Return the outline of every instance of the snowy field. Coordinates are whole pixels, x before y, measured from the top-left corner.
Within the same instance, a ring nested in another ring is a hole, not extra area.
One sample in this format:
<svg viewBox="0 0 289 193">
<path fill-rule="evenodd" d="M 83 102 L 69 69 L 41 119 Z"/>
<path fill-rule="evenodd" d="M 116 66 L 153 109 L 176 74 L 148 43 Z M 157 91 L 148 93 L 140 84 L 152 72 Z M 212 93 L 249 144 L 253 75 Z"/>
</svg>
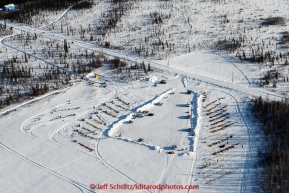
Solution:
<svg viewBox="0 0 289 193">
<path fill-rule="evenodd" d="M 154 73 L 142 80 L 126 83 L 109 82 L 107 88 L 100 88 L 83 81 L 60 93 L 26 105 L 1 117 L 1 156 L 5 157 L 1 162 L 1 182 L 1 186 L 8 192 L 58 192 L 62 190 L 69 192 L 90 191 L 89 184 L 170 184 L 185 185 L 192 184 L 200 186 L 198 192 L 217 192 L 221 191 L 230 192 L 245 192 L 253 190 L 254 173 L 253 166 L 256 155 L 256 143 L 251 144 L 255 134 L 248 135 L 252 126 L 244 117 L 248 98 L 241 93 L 207 85 L 189 78 L 175 75 L 168 72 Z M 137 115 L 139 110 L 154 113 L 151 117 L 147 113 L 142 117 L 137 117 L 133 119 L 132 115 Z M 162 190 L 166 192 L 187 192 L 187 190 Z M 158 84 L 162 79 L 167 80 L 167 84 Z M 192 90 L 191 94 L 187 94 L 187 90 Z M 235 146 L 222 152 L 220 151 L 233 146 Z M 147 192 L 158 192 L 153 189 Z M 162 106 L 156 105 L 160 101 Z M 208 146 L 216 142 L 216 145 Z"/>
<path fill-rule="evenodd" d="M 63 86 L 26 102 L 15 103 L 0 110 L 0 188 L 6 192 L 174 192 L 214 192 L 243 193 L 259 191 L 255 176 L 258 151 L 262 146 L 262 132 L 253 120 L 249 110 L 251 98 L 260 97 L 271 99 L 281 99 L 288 94 L 288 66 L 283 64 L 287 57 L 286 42 L 281 45 L 282 33 L 289 28 L 285 25 L 261 26 L 262 22 L 271 17 L 282 17 L 288 20 L 288 1 L 230 1 L 208 1 L 188 0 L 157 1 L 153 0 L 128 2 L 124 3 L 123 12 L 114 27 L 108 27 L 109 13 L 116 11 L 118 5 L 106 0 L 96 0 L 93 8 L 85 10 L 64 9 L 59 11 L 44 11 L 32 18 L 32 26 L 8 22 L 6 26 L 13 27 L 14 33 L 10 36 L 1 36 L 0 53 L 0 63 L 13 58 L 17 66 L 30 67 L 36 77 L 49 72 L 54 68 L 71 75 L 71 80 L 62 80 Z M 131 190 L 95 189 L 90 184 L 99 185 L 111 184 L 152 185 L 195 185 L 198 189 Z M 218 46 L 225 40 L 232 43 L 234 38 L 242 43 L 236 50 L 223 50 Z M 248 58 L 264 52 L 273 57 L 263 62 L 252 63 Z M 101 59 L 104 65 L 79 71 L 84 66 L 96 58 Z M 6 83 L 0 87 L 6 97 L 19 87 Z M 113 69 L 110 61 L 117 58 L 128 63 L 126 66 Z M 264 86 L 262 77 L 270 72 L 274 73 L 273 81 Z M 68 42 L 69 51 L 65 51 L 65 41 Z M 145 66 L 140 68 L 132 68 L 136 64 Z M 59 84 L 52 80 L 50 86 Z M 149 63 L 153 70 L 147 71 Z"/>
</svg>

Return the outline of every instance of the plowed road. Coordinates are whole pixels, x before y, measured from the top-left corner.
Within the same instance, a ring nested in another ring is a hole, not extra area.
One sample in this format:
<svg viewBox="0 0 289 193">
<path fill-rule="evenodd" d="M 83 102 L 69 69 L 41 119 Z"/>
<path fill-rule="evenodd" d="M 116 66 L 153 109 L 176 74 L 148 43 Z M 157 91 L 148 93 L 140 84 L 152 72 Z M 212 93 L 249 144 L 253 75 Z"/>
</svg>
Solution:
<svg viewBox="0 0 289 193">
<path fill-rule="evenodd" d="M 65 39 L 69 42 L 73 42 L 73 45 L 78 47 L 83 48 L 97 52 L 100 52 L 106 55 L 115 57 L 127 60 L 127 61 L 138 62 L 140 63 L 143 62 L 147 65 L 149 62 L 152 67 L 176 73 L 185 76 L 193 78 L 213 85 L 243 92 L 253 96 L 258 96 L 256 97 L 262 96 L 262 98 L 268 98 L 272 100 L 281 100 L 284 96 L 271 92 L 267 91 L 262 88 L 250 88 L 244 87 L 230 83 L 217 80 L 211 78 L 198 75 L 190 72 L 186 72 L 178 69 L 163 65 L 159 63 L 135 56 L 131 55 L 127 55 L 119 52 L 115 50 L 105 48 L 83 41 L 72 38 L 63 34 L 55 33 L 38 28 L 23 25 L 22 27 L 20 24 L 6 23 L 7 27 L 13 27 L 15 32 L 26 32 L 40 34 L 46 38 L 55 39 L 61 41 Z M 5 23 L 1 22 L 3 24 Z"/>
</svg>

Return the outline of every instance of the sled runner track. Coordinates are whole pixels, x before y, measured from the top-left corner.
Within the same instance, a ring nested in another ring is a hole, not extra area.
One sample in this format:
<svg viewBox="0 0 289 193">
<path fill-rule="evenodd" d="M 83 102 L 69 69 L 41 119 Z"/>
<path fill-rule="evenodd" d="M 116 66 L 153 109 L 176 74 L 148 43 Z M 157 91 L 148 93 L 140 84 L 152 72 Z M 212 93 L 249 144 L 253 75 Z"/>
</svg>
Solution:
<svg viewBox="0 0 289 193">
<path fill-rule="evenodd" d="M 251 84 L 248 78 L 240 68 L 235 64 L 227 58 L 225 56 L 215 53 L 217 55 L 223 58 L 230 63 L 237 69 L 238 69 L 239 73 L 240 71 L 241 73 L 245 78 L 247 80 L 249 88 L 251 85 Z"/>
<path fill-rule="evenodd" d="M 84 191 L 87 192 L 93 192 L 95 191 L 91 191 L 88 187 L 87 189 L 85 186 L 78 183 L 74 181 L 73 180 L 66 177 L 48 168 L 29 159 L 20 154 L 6 146 L 2 143 L 0 141 L 0 146 L 11 153 L 24 160 L 46 171 L 63 180 L 67 182 L 76 187 L 79 191 L 80 192 L 84 193 Z"/>
<path fill-rule="evenodd" d="M 168 161 L 167 161 L 166 165 L 165 170 L 162 177 L 160 185 L 161 184 L 165 184 L 170 173 L 174 166 L 175 160 L 177 155 L 166 155 L 169 156 L 170 156 L 168 159 L 170 160 Z M 159 192 L 167 192 L 167 190 L 162 190 L 164 191 L 159 190 Z M 172 159 L 171 156 L 174 156 L 173 157 Z"/>
<path fill-rule="evenodd" d="M 94 156 L 92 155 L 72 147 L 66 145 L 59 142 L 54 139 L 54 135 L 56 134 L 62 129 L 66 126 L 72 122 L 67 123 L 67 124 L 60 128 L 56 131 L 50 136 L 50 140 L 46 140 L 38 137 L 33 136 L 30 131 L 28 133 L 24 131 L 25 127 L 25 124 L 30 120 L 34 118 L 39 116 L 41 114 L 47 113 L 53 109 L 58 108 L 58 107 L 64 105 L 62 104 L 61 104 L 54 107 L 37 114 L 29 118 L 23 122 L 22 123 L 19 128 L 22 133 L 30 137 L 35 139 L 40 140 L 47 142 L 53 143 L 55 142 L 66 148 L 72 149 L 79 152 L 84 153 L 88 156 L 91 156 L 97 158 L 99 157 L 101 162 L 107 166 L 105 167 L 107 167 L 113 171 L 137 183 L 137 182 L 132 179 L 126 175 L 115 168 L 114 168 L 105 161 L 100 155 L 99 153 L 99 156 Z M 83 100 L 79 100 L 80 103 Z M 97 143 L 101 140 L 99 139 Z M 150 192 L 149 190 L 148 192 Z M 84 113 L 85 115 L 85 112 Z M 32 135 L 29 135 L 30 134 Z"/>
<path fill-rule="evenodd" d="M 59 21 L 70 11 L 70 9 L 74 7 L 76 5 L 71 5 L 73 6 L 69 6 L 57 19 L 51 22 L 52 23 L 45 24 L 39 27 L 40 28 L 42 28 L 48 25 L 50 25 Z"/>
<path fill-rule="evenodd" d="M 136 184 L 140 184 L 139 183 L 127 175 L 116 168 L 112 166 L 107 162 L 106 161 L 101 155 L 99 151 L 99 144 L 101 139 L 100 137 L 97 141 L 96 145 L 95 146 L 95 152 L 100 160 L 108 167 L 113 171 L 118 173 L 119 174 L 132 181 Z M 150 192 L 153 193 L 152 191 L 148 190 L 146 190 L 146 192 Z"/>
<path fill-rule="evenodd" d="M 79 152 L 84 153 L 88 156 L 95 157 L 95 158 L 99 158 L 99 162 L 100 161 L 108 168 L 114 172 L 120 174 L 120 175 L 125 177 L 131 180 L 137 184 L 139 184 L 131 178 L 115 168 L 108 164 L 100 155 L 101 154 L 99 154 L 95 156 L 92 155 L 82 151 L 66 145 L 61 143 L 54 140 L 56 142 L 62 146 L 67 148 L 72 149 Z M 28 136 L 39 140 L 43 140 L 43 139 L 32 136 Z M 53 143 L 53 141 L 46 140 L 44 141 L 51 142 Z M 97 143 L 97 145 L 100 140 L 100 138 Z M 91 192 L 95 192 L 90 190 L 89 190 Z M 152 192 L 150 191 L 146 190 L 149 192 Z M 55 134 L 54 132 L 53 136 Z M 28 160 L 27 157 L 26 159 Z M 38 165 L 40 165 L 39 163 Z"/>
<path fill-rule="evenodd" d="M 45 114 L 56 108 L 57 108 L 63 105 L 64 104 L 60 104 L 58 105 L 57 105 L 51 108 L 44 110 L 44 111 L 30 117 L 21 123 L 20 127 L 19 128 L 20 131 L 24 134 L 28 134 L 29 132 L 28 133 L 23 130 L 25 130 L 25 126 L 27 123 L 27 122 L 36 117 L 40 116 L 41 114 Z M 80 99 L 82 100 L 74 101 L 74 103 L 78 102 L 82 102 L 84 100 Z M 68 88 L 64 89 L 65 90 Z M 27 103 L 23 104 L 24 105 Z"/>
<path fill-rule="evenodd" d="M 168 168 L 169 160 L 168 162 L 169 156 L 166 156 L 166 163 L 164 168 L 162 172 L 160 180 L 159 179 L 158 183 L 161 184 L 166 173 Z"/>
<path fill-rule="evenodd" d="M 55 106 L 52 108 L 46 110 L 33 116 L 22 122 L 22 123 L 19 128 L 22 133 L 28 135 L 26 134 L 30 134 L 30 135 L 27 136 L 40 140 L 43 140 L 47 142 L 57 142 L 54 138 L 54 135 L 58 133 L 63 127 L 68 126 L 66 125 L 70 123 L 68 123 L 61 128 L 54 132 L 50 137 L 50 139 L 51 141 L 36 137 L 33 135 L 31 133 L 31 130 L 29 132 L 25 131 L 25 126 L 31 119 L 36 118 L 41 114 L 46 114 L 50 111 L 54 109 L 59 107 L 60 106 L 64 104 L 60 104 L 60 105 Z M 67 147 L 80 152 L 85 153 L 74 148 L 72 148 L 68 146 L 58 142 L 60 145 Z M 118 171 L 113 169 L 110 167 L 113 171 L 119 173 Z M 73 101 L 73 103 L 79 102 L 77 101 Z M 80 103 L 83 100 L 79 100 Z M 86 153 L 88 155 L 93 156 L 91 155 Z M 107 167 L 109 168 L 108 165 Z M 34 128 L 30 128 L 32 129 Z M 124 175 L 123 173 L 122 175 Z"/>
<path fill-rule="evenodd" d="M 248 138 L 248 144 L 250 148 L 253 145 L 251 141 L 249 130 L 249 127 L 245 118 L 244 117 L 244 116 L 241 111 L 237 100 L 233 95 L 227 92 L 223 91 L 221 92 L 223 92 L 230 96 L 235 102 L 237 109 L 237 110 L 243 121 L 246 127 L 247 134 Z M 242 171 L 242 181 L 240 187 L 240 193 L 245 192 L 249 191 L 246 189 L 245 182 L 246 175 L 244 171 L 246 169 L 241 169 Z M 245 161 L 245 165 L 247 164 L 248 160 L 248 154 L 250 150 L 249 148 L 249 150 L 247 149 Z"/>
<path fill-rule="evenodd" d="M 40 97 L 38 97 L 34 99 L 24 102 L 21 104 L 11 108 L 0 113 L 0 117 L 4 115 L 5 114 L 17 109 L 17 108 L 27 105 L 31 103 L 36 102 L 47 97 L 52 96 L 55 94 L 57 94 L 65 91 L 69 89 L 67 88 L 60 90 L 50 93 L 44 95 Z"/>
</svg>

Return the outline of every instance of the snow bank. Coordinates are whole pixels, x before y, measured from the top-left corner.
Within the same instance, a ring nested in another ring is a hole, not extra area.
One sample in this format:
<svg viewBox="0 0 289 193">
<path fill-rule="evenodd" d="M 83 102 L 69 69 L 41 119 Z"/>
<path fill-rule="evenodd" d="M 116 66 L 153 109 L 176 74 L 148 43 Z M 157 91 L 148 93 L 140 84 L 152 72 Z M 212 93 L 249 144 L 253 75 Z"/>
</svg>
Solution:
<svg viewBox="0 0 289 193">
<path fill-rule="evenodd" d="M 136 112 L 147 110 L 153 106 L 154 106 L 154 103 L 158 102 L 166 95 L 172 91 L 176 90 L 174 89 L 176 88 L 171 88 L 158 95 L 153 99 L 149 101 L 142 106 L 136 109 Z M 108 134 L 111 138 L 112 137 L 117 128 L 122 124 L 127 121 L 131 120 L 134 114 L 135 113 L 130 113 L 124 118 L 119 120 L 119 121 L 112 125 L 108 132 Z M 160 148 L 158 147 L 154 147 L 158 152 Z M 130 139 L 125 139 L 128 140 Z"/>
<path fill-rule="evenodd" d="M 108 134 L 111 138 L 113 134 L 118 127 L 126 121 L 127 121 L 131 120 L 134 113 L 129 113 L 131 114 L 128 114 L 125 118 L 121 119 L 117 122 L 111 126 L 111 128 L 108 132 Z"/>
<path fill-rule="evenodd" d="M 175 90 L 175 88 L 170 88 L 172 89 L 169 89 L 166 91 L 158 95 L 155 95 L 157 96 L 153 99 L 149 101 L 142 106 L 137 109 L 136 112 L 148 110 L 155 105 L 153 104 L 156 103 L 160 101 L 164 96 Z"/>
<path fill-rule="evenodd" d="M 154 146 L 144 142 L 140 142 L 135 140 L 119 137 L 114 137 L 114 139 L 116 139 L 131 143 L 136 144 L 147 147 L 152 150 L 156 150 L 158 153 L 161 153 L 163 149 L 164 148 L 162 148 L 158 146 Z"/>
<path fill-rule="evenodd" d="M 95 74 L 96 73 L 92 72 L 88 74 L 87 73 L 86 78 L 95 78 Z"/>
<path fill-rule="evenodd" d="M 195 129 L 194 130 L 195 134 L 193 148 L 194 152 L 197 151 L 198 146 L 198 142 L 200 133 L 200 129 L 202 124 L 202 114 L 203 110 L 202 101 L 203 95 L 199 95 L 197 103 L 197 124 Z"/>
<path fill-rule="evenodd" d="M 160 146 L 156 146 L 154 147 L 157 152 L 161 153 L 163 149 L 164 148 L 158 147 Z"/>
</svg>

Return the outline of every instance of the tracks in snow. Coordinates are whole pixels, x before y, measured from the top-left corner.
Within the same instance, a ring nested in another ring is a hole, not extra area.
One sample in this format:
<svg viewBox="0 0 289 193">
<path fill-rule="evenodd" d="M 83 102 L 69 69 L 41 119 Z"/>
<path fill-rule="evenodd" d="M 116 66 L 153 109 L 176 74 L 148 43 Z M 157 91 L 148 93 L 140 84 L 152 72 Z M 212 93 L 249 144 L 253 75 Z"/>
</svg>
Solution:
<svg viewBox="0 0 289 193">
<path fill-rule="evenodd" d="M 149 64 L 154 67 L 165 71 L 169 71 L 185 76 L 191 77 L 200 81 L 215 85 L 219 87 L 223 87 L 243 92 L 252 95 L 259 97 L 260 95 L 264 98 L 268 97 L 272 99 L 279 99 L 279 100 L 283 98 L 283 96 L 267 91 L 263 89 L 254 89 L 242 87 L 242 86 L 216 80 L 206 77 L 198 75 L 193 73 L 187 72 L 166 66 L 159 63 L 135 56 L 130 56 L 119 52 L 115 50 L 105 48 L 78 40 L 69 37 L 65 35 L 57 34 L 50 32 L 41 30 L 38 28 L 34 28 L 27 26 L 19 26 L 12 23 L 5 24 L 14 28 L 32 33 L 41 34 L 45 37 L 49 38 L 56 39 L 63 41 L 63 39 L 68 39 L 66 40 L 74 41 L 74 46 L 76 46 L 97 52 L 100 52 L 109 56 L 119 58 L 121 59 L 126 58 L 127 61 L 135 62 L 139 62 L 139 63 L 143 62 L 147 65 Z"/>
<path fill-rule="evenodd" d="M 6 146 L 2 143 L 0 141 L 0 146 L 11 153 L 24 160 L 34 165 L 35 166 L 40 168 L 46 171 L 63 180 L 67 182 L 76 187 L 79 191 L 80 192 L 84 193 L 84 191 L 87 192 L 95 192 L 93 191 L 92 191 L 83 185 L 80 184 L 76 182 L 71 179 L 64 176 L 42 165 L 37 163 L 30 159 L 29 159 L 13 150 L 10 148 Z"/>
<path fill-rule="evenodd" d="M 227 92 L 224 92 L 227 94 L 231 96 L 231 98 L 235 100 L 236 106 L 239 113 L 246 127 L 247 134 L 248 138 L 249 142 L 248 140 L 249 148 L 250 148 L 249 151 L 250 151 L 252 145 L 253 145 L 250 138 L 249 127 L 245 118 L 244 117 L 244 116 L 240 109 L 237 99 L 231 94 Z M 242 181 L 240 189 L 240 193 L 245 192 L 245 193 L 249 191 L 247 190 L 245 184 L 244 186 L 245 182 L 244 183 L 246 177 L 247 178 L 246 174 L 243 168 L 243 174 Z M 245 166 L 247 166 L 246 165 L 248 161 L 248 152 L 249 154 L 248 150 L 246 153 L 246 157 L 245 161 L 246 159 Z M 243 167 L 245 168 L 247 167 L 245 167 Z"/>
</svg>

